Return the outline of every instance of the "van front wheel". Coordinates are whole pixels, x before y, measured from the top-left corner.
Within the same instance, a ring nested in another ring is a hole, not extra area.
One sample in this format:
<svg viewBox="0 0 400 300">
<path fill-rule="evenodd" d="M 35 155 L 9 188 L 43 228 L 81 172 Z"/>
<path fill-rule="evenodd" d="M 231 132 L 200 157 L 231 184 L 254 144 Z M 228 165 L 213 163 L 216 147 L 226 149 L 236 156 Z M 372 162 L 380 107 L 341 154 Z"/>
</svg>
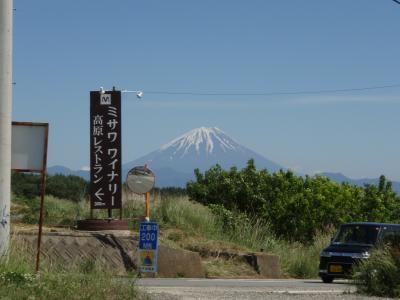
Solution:
<svg viewBox="0 0 400 300">
<path fill-rule="evenodd" d="M 322 276 L 321 278 L 324 283 L 332 283 L 334 279 L 334 277 L 330 276 Z"/>
</svg>

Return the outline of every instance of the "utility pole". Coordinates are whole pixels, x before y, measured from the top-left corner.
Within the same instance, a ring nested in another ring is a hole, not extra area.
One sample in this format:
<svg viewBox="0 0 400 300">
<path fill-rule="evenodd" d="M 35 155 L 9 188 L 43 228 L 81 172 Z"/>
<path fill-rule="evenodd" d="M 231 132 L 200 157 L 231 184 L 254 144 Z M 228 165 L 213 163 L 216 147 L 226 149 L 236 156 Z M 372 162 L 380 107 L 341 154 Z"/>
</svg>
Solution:
<svg viewBox="0 0 400 300">
<path fill-rule="evenodd" d="M 0 0 L 0 256 L 4 255 L 8 249 L 10 237 L 10 220 L 11 176 L 11 128 L 12 121 L 11 117 L 12 111 L 12 31 L 13 5 L 13 0 Z"/>
</svg>

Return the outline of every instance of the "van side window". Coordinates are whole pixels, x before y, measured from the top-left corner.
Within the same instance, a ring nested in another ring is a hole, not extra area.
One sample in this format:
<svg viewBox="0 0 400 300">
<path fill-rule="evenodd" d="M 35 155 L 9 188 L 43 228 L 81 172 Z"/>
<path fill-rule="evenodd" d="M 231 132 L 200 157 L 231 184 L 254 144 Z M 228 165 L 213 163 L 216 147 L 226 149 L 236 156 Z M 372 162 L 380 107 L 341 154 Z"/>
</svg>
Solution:
<svg viewBox="0 0 400 300">
<path fill-rule="evenodd" d="M 399 248 L 400 250 L 400 226 L 398 227 L 388 227 L 388 228 L 383 230 L 382 235 L 382 240 L 384 244 L 389 246 L 390 247 Z"/>
</svg>

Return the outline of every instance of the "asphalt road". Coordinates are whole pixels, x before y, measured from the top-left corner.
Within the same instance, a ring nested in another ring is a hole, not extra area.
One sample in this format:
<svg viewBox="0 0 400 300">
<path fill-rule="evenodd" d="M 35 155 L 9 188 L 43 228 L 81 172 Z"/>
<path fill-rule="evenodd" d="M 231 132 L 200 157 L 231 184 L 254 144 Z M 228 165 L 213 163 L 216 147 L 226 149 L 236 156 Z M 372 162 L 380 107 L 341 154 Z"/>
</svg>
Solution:
<svg viewBox="0 0 400 300">
<path fill-rule="evenodd" d="M 344 280 L 338 280 L 331 284 L 325 284 L 318 280 L 295 280 L 291 279 L 273 280 L 241 279 L 153 279 L 147 278 L 138 280 L 137 283 L 143 291 L 150 295 L 152 299 L 219 299 L 321 299 L 325 300 L 336 299 L 364 299 L 367 297 L 355 294 L 356 288 Z"/>
</svg>

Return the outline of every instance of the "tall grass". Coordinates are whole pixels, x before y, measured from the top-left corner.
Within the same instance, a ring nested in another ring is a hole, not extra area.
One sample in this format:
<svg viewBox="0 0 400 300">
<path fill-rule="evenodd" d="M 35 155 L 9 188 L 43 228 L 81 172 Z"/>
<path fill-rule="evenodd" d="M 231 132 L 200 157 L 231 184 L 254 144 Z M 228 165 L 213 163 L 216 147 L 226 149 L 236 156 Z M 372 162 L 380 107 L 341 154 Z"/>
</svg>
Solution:
<svg viewBox="0 0 400 300">
<path fill-rule="evenodd" d="M 44 202 L 44 220 L 45 224 L 62 225 L 71 225 L 75 223 L 80 211 L 80 204 L 69 200 L 58 199 L 52 196 L 46 196 Z M 29 224 L 37 224 L 40 210 L 40 198 L 36 197 L 31 199 L 13 196 L 11 211 L 11 215 L 13 220 Z"/>
<path fill-rule="evenodd" d="M 82 199 L 78 202 L 74 202 L 70 200 L 56 198 L 50 195 L 47 195 L 44 200 L 44 225 L 65 225 L 72 226 L 76 225 L 77 220 L 92 218 L 108 218 L 107 210 L 94 210 L 90 213 L 90 202 L 86 199 Z M 26 198 L 13 195 L 12 199 L 11 216 L 13 221 L 28 224 L 37 224 L 38 222 L 40 206 L 40 197 Z M 145 204 L 143 196 L 123 193 L 124 197 L 122 210 L 124 218 L 132 219 L 136 219 L 144 215 L 145 211 L 144 207 Z M 119 211 L 114 209 L 114 216 L 119 218 Z"/>
<path fill-rule="evenodd" d="M 191 234 L 196 233 L 210 238 L 219 237 L 221 233 L 218 224 L 216 216 L 212 214 L 208 208 L 198 203 L 192 202 L 183 196 L 182 198 L 168 198 L 162 201 L 161 204 L 155 212 L 155 219 L 158 219 L 162 226 L 174 226 L 184 230 Z"/>
<path fill-rule="evenodd" d="M 396 253 L 392 250 L 386 247 L 383 247 L 372 252 L 371 257 L 358 265 L 355 269 L 354 282 L 357 286 L 358 291 L 365 294 L 383 297 L 400 297 L 400 258 L 399 253 Z"/>
<path fill-rule="evenodd" d="M 331 234 L 317 234 L 314 240 L 309 244 L 293 243 L 281 240 L 274 245 L 270 250 L 280 257 L 281 265 L 284 272 L 291 277 L 300 278 L 315 278 L 318 276 L 320 251 L 330 243 Z"/>
<path fill-rule="evenodd" d="M 265 251 L 279 255 L 283 270 L 289 277 L 304 278 L 315 278 L 318 272 L 319 254 L 324 247 L 329 244 L 330 234 L 318 234 L 313 241 L 308 244 L 298 243 L 292 243 L 276 238 L 272 233 L 268 225 L 261 219 L 250 219 L 237 212 L 232 212 L 219 208 L 211 209 L 196 202 L 191 201 L 186 197 L 162 197 L 158 195 L 152 195 L 151 206 L 151 219 L 160 223 L 162 230 L 168 228 L 178 228 L 191 237 L 197 236 L 210 241 L 220 241 L 237 245 L 250 251 Z M 89 203 L 85 201 L 77 203 L 48 196 L 45 201 L 45 224 L 58 225 L 75 225 L 77 220 L 90 217 Z M 130 193 L 123 193 L 123 217 L 132 220 L 131 228 L 138 229 L 137 224 L 145 214 L 145 201 L 143 196 Z M 11 215 L 20 217 L 23 222 L 37 224 L 39 212 L 39 199 L 25 199 L 13 198 L 14 208 Z M 94 210 L 94 218 L 100 218 L 106 217 L 106 211 Z"/>
<path fill-rule="evenodd" d="M 87 260 L 77 261 L 68 265 L 56 264 L 51 264 L 44 259 L 42 265 L 40 274 L 34 274 L 33 270 L 34 262 L 22 241 L 14 237 L 11 242 L 8 254 L 0 259 L 0 298 L 3 299 L 136 299 L 141 297 L 133 283 L 114 279 L 111 273 L 99 261 Z"/>
<path fill-rule="evenodd" d="M 224 220 L 219 216 L 214 213 L 207 207 L 196 202 L 191 201 L 186 197 L 172 198 L 163 200 L 160 204 L 155 213 L 155 218 L 159 221 L 162 226 L 170 226 L 179 228 L 190 234 L 196 234 L 211 239 L 232 242 L 250 248 L 258 248 L 265 244 L 259 241 L 265 241 L 266 233 L 262 230 L 263 226 L 259 223 L 252 225 L 249 223 L 237 224 L 237 226 L 233 226 L 226 230 Z"/>
<path fill-rule="evenodd" d="M 176 227 L 190 234 L 197 234 L 210 239 L 224 241 L 236 244 L 245 247 L 250 251 L 266 251 L 275 254 L 279 256 L 284 273 L 288 276 L 298 278 L 316 278 L 318 275 L 319 255 L 323 248 L 327 246 L 330 242 L 331 234 L 318 234 L 310 244 L 294 243 L 289 242 L 276 238 L 271 232 L 268 225 L 261 220 L 250 220 L 240 216 L 235 220 L 235 215 L 233 221 L 234 225 L 227 226 L 227 221 L 222 216 L 218 216 L 207 207 L 191 201 L 186 198 L 172 198 L 161 202 L 155 215 L 159 222 L 165 226 L 171 226 Z"/>
</svg>

